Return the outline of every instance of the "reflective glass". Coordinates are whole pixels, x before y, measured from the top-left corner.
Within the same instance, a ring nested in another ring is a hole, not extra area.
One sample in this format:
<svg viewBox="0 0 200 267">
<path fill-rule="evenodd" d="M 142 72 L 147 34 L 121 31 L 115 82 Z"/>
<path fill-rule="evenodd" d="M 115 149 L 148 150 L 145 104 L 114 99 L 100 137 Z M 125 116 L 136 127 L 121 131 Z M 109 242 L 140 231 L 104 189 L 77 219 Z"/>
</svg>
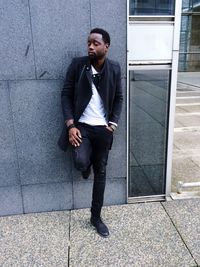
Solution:
<svg viewBox="0 0 200 267">
<path fill-rule="evenodd" d="M 193 5 L 193 4 L 192 0 L 182 0 L 182 8 L 183 12 L 187 12 L 191 10 Z"/>
<path fill-rule="evenodd" d="M 183 13 L 181 23 L 180 42 L 180 46 L 179 67 L 179 71 L 200 71 L 200 19 L 200 15 L 195 15 L 194 13 L 188 14 L 187 15 Z"/>
<path fill-rule="evenodd" d="M 130 15 L 174 15 L 175 0 L 130 0 Z"/>
<path fill-rule="evenodd" d="M 200 12 L 200 0 L 182 0 L 182 8 L 183 12 Z"/>
<path fill-rule="evenodd" d="M 165 194 L 165 179 L 166 159 L 167 139 L 169 94 L 170 82 L 170 70 L 134 70 L 136 71 L 130 71 L 129 91 L 130 89 L 129 108 L 129 193 L 128 191 L 129 197 L 156 195 Z"/>
</svg>

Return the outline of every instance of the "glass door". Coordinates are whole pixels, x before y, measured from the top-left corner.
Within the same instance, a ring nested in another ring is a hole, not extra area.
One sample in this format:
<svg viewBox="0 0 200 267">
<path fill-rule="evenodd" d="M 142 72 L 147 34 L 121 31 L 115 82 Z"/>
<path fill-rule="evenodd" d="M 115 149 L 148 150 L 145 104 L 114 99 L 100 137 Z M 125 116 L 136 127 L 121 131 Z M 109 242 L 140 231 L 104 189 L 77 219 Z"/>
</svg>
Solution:
<svg viewBox="0 0 200 267">
<path fill-rule="evenodd" d="M 149 67 L 142 66 L 138 67 L 134 66 L 129 68 L 129 110 L 128 108 L 129 116 L 129 160 L 129 172 L 128 193 L 128 197 L 139 197 L 160 195 L 158 196 L 165 195 L 166 166 L 167 154 L 168 119 L 169 112 L 170 82 L 171 71 L 168 66 L 147 66 Z"/>
<path fill-rule="evenodd" d="M 171 181 L 173 136 L 177 77 L 181 13 L 181 5 L 182 1 L 168 0 L 128 0 L 127 13 L 128 18 L 127 25 L 127 98 L 127 124 L 128 128 L 127 137 L 127 177 L 127 195 L 128 203 L 134 202 L 163 200 L 171 194 Z"/>
</svg>

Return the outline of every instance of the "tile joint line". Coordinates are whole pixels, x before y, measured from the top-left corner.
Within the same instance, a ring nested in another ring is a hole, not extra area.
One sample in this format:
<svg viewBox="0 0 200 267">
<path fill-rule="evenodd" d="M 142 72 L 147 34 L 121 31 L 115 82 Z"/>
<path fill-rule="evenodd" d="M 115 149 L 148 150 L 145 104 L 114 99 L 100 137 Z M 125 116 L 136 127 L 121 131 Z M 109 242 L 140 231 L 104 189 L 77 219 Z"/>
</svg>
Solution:
<svg viewBox="0 0 200 267">
<path fill-rule="evenodd" d="M 175 228 L 182 241 L 190 254 L 196 265 L 197 267 L 198 265 L 198 264 L 189 248 L 183 238 L 180 232 L 176 226 L 168 212 L 164 206 L 162 202 L 159 203 L 162 205 L 162 206 L 164 210 L 169 218 L 171 222 Z"/>
<path fill-rule="evenodd" d="M 18 183 L 19 181 L 21 199 L 22 209 L 23 214 L 25 214 L 24 198 L 22 190 L 22 185 L 20 169 L 19 157 L 19 153 L 16 138 L 16 128 L 14 124 L 14 117 L 12 104 L 11 97 L 11 92 L 10 83 L 11 82 L 7 81 L 8 98 L 8 99 L 10 107 L 11 117 L 12 127 L 14 140 L 14 144 L 16 151 L 16 159 L 18 178 Z"/>
<path fill-rule="evenodd" d="M 70 266 L 70 232 L 71 228 L 70 230 L 71 226 L 71 211 L 70 209 L 69 220 L 69 239 L 68 252 L 68 267 Z"/>
</svg>

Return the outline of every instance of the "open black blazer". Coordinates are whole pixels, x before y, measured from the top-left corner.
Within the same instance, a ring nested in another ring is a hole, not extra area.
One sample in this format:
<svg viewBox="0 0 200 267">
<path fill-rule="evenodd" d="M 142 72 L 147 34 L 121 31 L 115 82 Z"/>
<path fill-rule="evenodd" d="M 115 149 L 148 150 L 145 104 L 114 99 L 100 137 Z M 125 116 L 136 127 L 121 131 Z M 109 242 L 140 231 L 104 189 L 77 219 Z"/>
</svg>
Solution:
<svg viewBox="0 0 200 267">
<path fill-rule="evenodd" d="M 66 78 L 64 84 L 61 94 L 61 100 L 63 113 L 64 117 L 64 121 L 71 119 L 73 119 L 76 124 L 84 111 L 90 100 L 92 95 L 92 89 L 91 85 L 92 81 L 91 75 L 92 75 L 90 62 L 88 57 L 81 57 L 79 58 L 74 58 L 69 66 L 66 74 Z M 103 102 L 106 114 L 107 121 L 118 123 L 119 118 L 121 111 L 123 99 L 121 81 L 121 72 L 119 64 L 116 62 L 106 58 L 103 68 L 100 73 L 100 80 L 99 85 L 97 88 L 99 94 Z M 66 151 L 68 144 L 68 134 L 66 125 L 65 123 L 60 137 L 58 141 L 59 146 L 62 150 Z"/>
</svg>

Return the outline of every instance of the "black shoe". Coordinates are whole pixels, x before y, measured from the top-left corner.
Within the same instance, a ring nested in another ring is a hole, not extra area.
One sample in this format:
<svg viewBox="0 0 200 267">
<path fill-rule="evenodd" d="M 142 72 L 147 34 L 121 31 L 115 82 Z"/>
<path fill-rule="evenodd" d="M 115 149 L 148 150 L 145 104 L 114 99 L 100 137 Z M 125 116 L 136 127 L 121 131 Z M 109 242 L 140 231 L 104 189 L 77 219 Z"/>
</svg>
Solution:
<svg viewBox="0 0 200 267">
<path fill-rule="evenodd" d="M 105 237 L 105 238 L 109 236 L 109 231 L 107 227 L 103 222 L 99 216 L 99 218 L 97 217 L 91 216 L 91 217 L 90 221 L 92 225 L 96 228 L 97 232 L 100 236 Z"/>
<path fill-rule="evenodd" d="M 82 176 L 84 179 L 88 179 L 88 178 L 90 175 L 91 171 L 91 167 L 90 167 L 85 171 L 83 171 L 81 172 Z"/>
</svg>

